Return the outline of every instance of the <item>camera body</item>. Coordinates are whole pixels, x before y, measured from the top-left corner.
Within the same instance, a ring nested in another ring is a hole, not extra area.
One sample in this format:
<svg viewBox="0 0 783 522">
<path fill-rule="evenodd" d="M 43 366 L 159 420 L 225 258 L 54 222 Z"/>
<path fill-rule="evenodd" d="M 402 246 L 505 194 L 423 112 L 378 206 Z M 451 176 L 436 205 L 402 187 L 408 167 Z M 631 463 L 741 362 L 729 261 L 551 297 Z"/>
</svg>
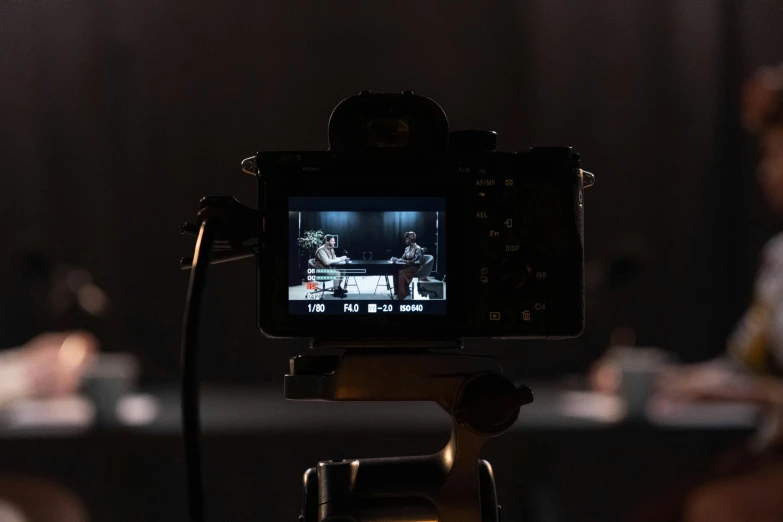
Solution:
<svg viewBox="0 0 783 522">
<path fill-rule="evenodd" d="M 258 205 L 261 216 L 258 250 L 258 327 L 269 337 L 300 337 L 334 340 L 410 339 L 423 341 L 478 337 L 503 338 L 558 338 L 578 336 L 584 328 L 583 172 L 577 155 L 568 147 L 534 148 L 524 152 L 497 152 L 497 135 L 489 131 L 450 131 L 443 110 L 430 99 L 407 92 L 400 94 L 362 94 L 345 100 L 335 108 L 329 123 L 330 151 L 261 152 L 243 163 L 243 169 L 258 176 Z"/>
</svg>

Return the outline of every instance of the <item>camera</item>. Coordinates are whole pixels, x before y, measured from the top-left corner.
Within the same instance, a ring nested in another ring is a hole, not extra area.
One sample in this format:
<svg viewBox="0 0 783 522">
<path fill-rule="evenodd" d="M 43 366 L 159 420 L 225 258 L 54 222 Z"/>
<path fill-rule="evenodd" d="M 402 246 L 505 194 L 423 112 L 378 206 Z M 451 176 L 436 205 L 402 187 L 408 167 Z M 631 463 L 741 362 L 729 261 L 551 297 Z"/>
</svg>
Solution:
<svg viewBox="0 0 783 522">
<path fill-rule="evenodd" d="M 242 162 L 243 170 L 258 177 L 259 234 L 257 271 L 259 328 L 268 337 L 301 337 L 325 340 L 417 339 L 421 341 L 475 337 L 506 338 L 558 338 L 579 336 L 584 326 L 583 189 L 592 183 L 592 175 L 580 169 L 579 156 L 568 147 L 538 147 L 519 152 L 498 152 L 496 132 L 480 130 L 451 131 L 444 110 L 433 100 L 407 91 L 399 93 L 363 93 L 345 99 L 334 108 L 328 124 L 329 150 L 260 152 Z"/>
</svg>

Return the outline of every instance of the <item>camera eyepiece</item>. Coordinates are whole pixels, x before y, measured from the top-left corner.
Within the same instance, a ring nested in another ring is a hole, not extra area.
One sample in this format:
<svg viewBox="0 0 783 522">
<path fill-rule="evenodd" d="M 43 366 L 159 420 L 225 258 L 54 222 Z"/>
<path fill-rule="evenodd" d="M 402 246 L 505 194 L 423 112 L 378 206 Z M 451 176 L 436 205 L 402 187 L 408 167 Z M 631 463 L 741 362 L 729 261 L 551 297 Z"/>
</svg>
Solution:
<svg viewBox="0 0 783 522">
<path fill-rule="evenodd" d="M 372 93 L 364 91 L 359 95 L 347 98 L 337 105 L 331 115 L 328 128 L 329 148 L 336 156 L 346 158 L 356 156 L 379 157 L 421 155 L 442 155 L 446 153 L 449 136 L 448 120 L 444 111 L 438 104 L 429 98 L 406 91 L 402 94 L 390 93 Z"/>
</svg>

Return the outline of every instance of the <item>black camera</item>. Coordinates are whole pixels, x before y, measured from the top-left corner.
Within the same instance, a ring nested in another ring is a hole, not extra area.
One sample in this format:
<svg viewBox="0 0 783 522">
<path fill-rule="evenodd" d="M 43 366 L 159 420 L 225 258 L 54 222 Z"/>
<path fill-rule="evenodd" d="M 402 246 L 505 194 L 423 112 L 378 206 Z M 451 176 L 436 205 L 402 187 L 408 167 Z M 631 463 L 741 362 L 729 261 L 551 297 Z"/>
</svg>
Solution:
<svg viewBox="0 0 783 522">
<path fill-rule="evenodd" d="M 450 132 L 445 112 L 431 99 L 406 91 L 401 94 L 362 93 L 338 103 L 329 120 L 329 151 L 262 152 L 243 161 L 242 169 L 258 177 L 258 204 L 261 217 L 258 250 L 258 323 L 263 334 L 274 337 L 308 337 L 323 340 L 412 339 L 431 340 L 473 337 L 540 338 L 579 336 L 584 326 L 583 225 L 583 188 L 592 184 L 592 175 L 580 169 L 579 157 L 568 147 L 535 148 L 522 152 L 497 152 L 497 135 L 491 131 L 468 130 Z"/>
<path fill-rule="evenodd" d="M 301 521 L 386 519 L 471 520 L 500 521 L 492 468 L 478 456 L 484 441 L 509 429 L 518 417 L 520 407 L 533 401 L 532 390 L 503 376 L 501 366 L 490 357 L 427 349 L 456 347 L 467 337 L 545 338 L 578 336 L 584 328 L 583 189 L 593 184 L 594 176 L 580 168 L 579 158 L 569 147 L 543 147 L 521 152 L 497 152 L 497 135 L 491 131 L 469 130 L 450 132 L 445 112 L 433 100 L 406 91 L 401 94 L 363 93 L 340 102 L 330 117 L 328 151 L 261 152 L 242 161 L 242 170 L 258 177 L 258 211 L 229 196 L 203 197 L 197 225 L 186 223 L 179 230 L 198 236 L 194 256 L 180 260 L 182 269 L 192 269 L 186 307 L 182 346 L 182 403 L 191 517 L 203 521 L 199 434 L 197 352 L 198 318 L 209 265 L 254 256 L 258 262 L 258 326 L 266 336 L 311 338 L 313 347 L 344 348 L 343 352 L 293 357 L 285 381 L 285 398 L 295 400 L 435 401 L 453 417 L 450 442 L 438 453 L 420 456 L 322 462 L 304 474 Z"/>
</svg>

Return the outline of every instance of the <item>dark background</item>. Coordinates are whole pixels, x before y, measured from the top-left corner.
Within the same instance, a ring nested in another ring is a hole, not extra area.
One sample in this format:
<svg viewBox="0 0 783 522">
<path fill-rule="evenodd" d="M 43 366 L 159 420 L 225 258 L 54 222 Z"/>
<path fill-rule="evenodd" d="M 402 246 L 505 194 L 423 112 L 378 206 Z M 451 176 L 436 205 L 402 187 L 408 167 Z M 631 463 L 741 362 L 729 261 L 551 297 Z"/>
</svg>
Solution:
<svg viewBox="0 0 783 522">
<path fill-rule="evenodd" d="M 337 255 L 346 255 L 355 260 L 362 260 L 362 252 L 372 252 L 372 259 L 378 260 L 387 259 L 392 256 L 401 257 L 406 249 L 402 238 L 406 231 L 416 231 L 419 246 L 427 248 L 427 254 L 435 255 L 436 233 L 436 212 L 414 212 L 410 211 L 396 212 L 337 212 L 331 211 L 321 212 L 301 211 L 301 234 L 308 230 L 322 230 L 327 234 L 339 236 L 339 243 L 336 248 Z M 295 227 L 291 232 L 290 239 L 295 242 L 299 232 Z M 386 256 L 387 251 L 391 251 L 391 256 Z"/>
<path fill-rule="evenodd" d="M 195 217 L 201 195 L 226 192 L 254 204 L 256 181 L 240 172 L 240 160 L 260 150 L 326 149 L 328 115 L 339 101 L 362 90 L 399 92 L 408 89 L 435 99 L 447 112 L 452 129 L 477 128 L 498 130 L 501 150 L 521 150 L 540 145 L 571 145 L 598 181 L 586 194 L 587 329 L 581 339 L 555 342 L 475 342 L 467 347 L 496 355 L 511 378 L 550 377 L 583 370 L 606 348 L 615 327 L 632 326 L 638 344 L 664 346 L 687 360 L 703 359 L 722 351 L 726 335 L 747 304 L 760 247 L 776 226 L 762 206 L 753 178 L 757 150 L 738 125 L 740 84 L 757 66 L 783 61 L 783 4 L 778 0 L 499 0 L 491 2 L 401 0 L 397 2 L 228 0 L 210 3 L 187 0 L 5 0 L 0 3 L 0 233 L 0 347 L 10 346 L 46 327 L 47 321 L 22 320 L 46 306 L 46 292 L 36 282 L 36 270 L 20 270 L 23 253 L 32 250 L 68 264 L 86 267 L 111 299 L 110 317 L 98 326 L 106 350 L 132 350 L 142 359 L 145 379 L 173 383 L 178 374 L 180 329 L 188 275 L 178 270 L 179 257 L 192 253 L 193 239 L 180 237 L 176 226 Z M 502 501 L 513 510 L 521 488 L 557 483 L 572 501 L 551 500 L 575 520 L 615 520 L 606 515 L 671 482 L 671 472 L 716 449 L 715 439 L 676 430 L 639 433 L 600 430 L 527 433 L 532 445 L 510 435 L 491 441 L 483 455 L 495 464 Z M 349 430 L 337 424 L 330 436 L 290 402 L 263 414 L 296 419 L 292 429 L 274 434 L 261 428 L 235 429 L 261 408 L 252 396 L 240 414 L 226 399 L 209 408 L 229 418 L 231 435 L 206 437 L 205 460 L 209 500 L 219 519 L 294 520 L 301 470 L 321 459 L 435 450 L 434 438 L 363 419 Z M 90 502 L 97 520 L 142 520 L 182 512 L 185 502 L 181 442 L 175 419 L 161 437 L 3 439 L 2 469 L 58 476 Z M 255 268 L 250 260 L 217 267 L 207 297 L 202 373 L 206 382 L 266 384 L 280 390 L 289 356 L 306 351 L 306 342 L 263 339 L 255 325 Z M 317 404 L 315 410 L 343 420 L 342 404 Z M 254 517 L 231 516 L 228 506 L 250 514 Z M 383 417 L 388 405 L 369 410 Z M 176 413 L 175 392 L 169 410 Z"/>
<path fill-rule="evenodd" d="M 166 380 L 177 376 L 179 335 L 187 276 L 178 270 L 178 257 L 190 254 L 194 241 L 178 236 L 176 225 L 195 216 L 201 195 L 227 192 L 254 204 L 256 180 L 239 172 L 239 161 L 260 149 L 325 149 L 327 116 L 339 100 L 361 91 L 416 91 L 441 103 L 453 128 L 488 128 L 498 131 L 502 150 L 519 150 L 538 145 L 572 145 L 599 181 L 586 193 L 586 244 L 588 276 L 588 327 L 582 339 L 565 342 L 489 342 L 471 346 L 499 356 L 511 376 L 546 376 L 581 370 L 606 347 L 612 328 L 632 325 L 639 344 L 664 346 L 693 361 L 720 352 L 726 334 L 747 303 L 759 247 L 773 229 L 751 179 L 755 151 L 737 125 L 740 82 L 758 65 L 783 60 L 783 7 L 778 0 L 650 0 L 447 2 L 281 2 L 236 0 L 214 3 L 184 1 L 6 0 L 0 8 L 0 178 L 5 219 L 0 220 L 0 296 L 21 296 L 5 299 L 0 335 L 6 344 L 22 336 L 11 312 L 23 309 L 27 294 L 16 292 L 19 255 L 29 248 L 89 269 L 111 299 L 112 313 L 105 349 L 132 349 L 142 358 L 147 378 Z M 217 268 L 207 312 L 205 380 L 279 383 L 289 356 L 304 349 L 303 342 L 262 339 L 254 324 L 255 276 L 251 260 Z"/>
</svg>

